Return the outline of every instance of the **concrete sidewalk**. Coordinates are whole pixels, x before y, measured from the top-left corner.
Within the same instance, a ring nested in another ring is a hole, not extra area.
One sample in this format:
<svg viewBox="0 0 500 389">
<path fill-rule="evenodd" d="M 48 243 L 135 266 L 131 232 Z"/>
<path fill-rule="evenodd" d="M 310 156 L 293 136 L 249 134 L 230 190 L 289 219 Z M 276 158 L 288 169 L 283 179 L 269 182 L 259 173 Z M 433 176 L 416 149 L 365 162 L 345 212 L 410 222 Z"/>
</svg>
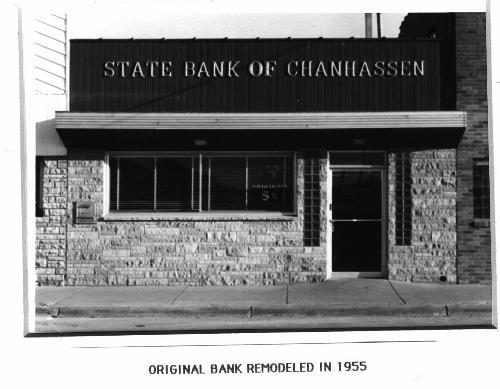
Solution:
<svg viewBox="0 0 500 389">
<path fill-rule="evenodd" d="M 233 317 L 344 316 L 364 316 L 368 315 L 420 317 L 461 315 L 470 316 L 491 314 L 491 285 L 457 285 L 404 283 L 378 279 L 343 279 L 314 284 L 294 284 L 285 286 L 217 287 L 210 286 L 196 287 L 173 286 L 167 287 L 38 287 L 36 293 L 37 315 L 49 315 L 53 317 L 84 317 L 88 318 L 146 316 L 162 315 L 175 316 L 222 316 L 229 315 Z"/>
</svg>

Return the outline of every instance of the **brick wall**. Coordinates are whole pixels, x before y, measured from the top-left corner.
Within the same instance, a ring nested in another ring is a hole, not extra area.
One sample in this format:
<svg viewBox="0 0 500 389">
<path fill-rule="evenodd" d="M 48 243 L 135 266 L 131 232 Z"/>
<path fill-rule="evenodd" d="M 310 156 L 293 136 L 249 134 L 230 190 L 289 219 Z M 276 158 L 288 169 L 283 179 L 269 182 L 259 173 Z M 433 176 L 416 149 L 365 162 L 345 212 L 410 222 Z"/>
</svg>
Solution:
<svg viewBox="0 0 500 389">
<path fill-rule="evenodd" d="M 430 150 L 411 153 L 412 197 L 412 227 L 411 246 L 397 246 L 395 236 L 395 216 L 396 212 L 395 199 L 395 155 L 391 152 L 388 157 L 388 274 L 389 279 L 401 281 L 432 281 L 456 282 L 456 187 L 455 150 Z"/>
<path fill-rule="evenodd" d="M 457 110 L 466 111 L 468 119 L 466 131 L 457 150 L 457 187 L 458 191 L 457 202 L 458 244 L 458 283 L 491 282 L 491 273 L 490 230 L 488 222 L 473 220 L 473 196 L 472 192 L 473 182 L 472 174 L 473 162 L 474 158 L 488 158 L 488 122 L 487 77 L 486 29 L 486 17 L 484 13 L 456 13 L 456 68 Z"/>
<path fill-rule="evenodd" d="M 326 273 L 326 158 L 320 161 L 321 175 L 321 231 L 319 247 L 304 247 L 303 241 L 304 167 L 304 158 L 297 158 L 297 198 L 298 216 L 281 219 L 252 220 L 250 216 L 231 216 L 223 220 L 211 220 L 210 216 L 196 215 L 189 217 L 169 217 L 165 220 L 154 220 L 158 217 L 137 216 L 140 220 L 100 220 L 94 225 L 82 225 L 68 224 L 67 285 L 272 285 L 290 282 L 316 282 L 324 280 Z M 104 154 L 78 154 L 71 153 L 68 162 L 68 208 L 71 215 L 74 200 L 93 200 L 100 216 L 103 205 Z"/>
<path fill-rule="evenodd" d="M 39 285 L 63 285 L 65 280 L 66 242 L 67 200 L 67 162 L 65 157 L 42 157 L 41 167 L 43 180 L 41 186 L 42 208 L 43 216 L 36 217 L 36 267 L 37 281 Z"/>
</svg>

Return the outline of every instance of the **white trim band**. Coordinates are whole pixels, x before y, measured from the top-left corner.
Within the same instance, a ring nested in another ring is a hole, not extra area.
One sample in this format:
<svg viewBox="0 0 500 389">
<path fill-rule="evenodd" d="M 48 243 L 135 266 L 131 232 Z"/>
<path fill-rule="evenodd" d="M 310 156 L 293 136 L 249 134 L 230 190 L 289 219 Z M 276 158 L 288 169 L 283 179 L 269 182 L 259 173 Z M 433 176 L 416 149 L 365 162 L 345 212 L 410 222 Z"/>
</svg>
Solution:
<svg viewBox="0 0 500 389">
<path fill-rule="evenodd" d="M 194 129 L 198 130 L 261 129 L 362 129 L 399 128 L 465 128 L 467 120 L 465 111 L 428 111 L 406 112 L 365 112 L 343 113 L 122 113 L 56 112 L 55 125 L 57 129 L 107 129 L 162 130 L 181 130 Z"/>
</svg>

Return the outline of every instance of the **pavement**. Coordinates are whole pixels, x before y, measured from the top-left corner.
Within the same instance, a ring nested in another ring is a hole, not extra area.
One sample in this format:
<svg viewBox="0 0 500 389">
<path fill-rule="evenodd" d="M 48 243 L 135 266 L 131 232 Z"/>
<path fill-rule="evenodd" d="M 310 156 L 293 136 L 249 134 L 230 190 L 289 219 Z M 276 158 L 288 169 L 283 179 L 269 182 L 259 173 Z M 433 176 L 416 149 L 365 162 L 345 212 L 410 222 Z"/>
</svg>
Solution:
<svg viewBox="0 0 500 389">
<path fill-rule="evenodd" d="M 455 316 L 468 317 L 474 324 L 474 317 L 481 318 L 476 324 L 492 325 L 491 285 L 462 285 L 409 283 L 375 279 L 341 279 L 312 284 L 296 284 L 277 286 L 198 286 L 144 287 L 140 286 L 112 287 L 38 287 L 36 291 L 36 308 L 37 318 L 122 318 L 159 316 L 173 318 L 217 318 L 222 321 L 233 320 L 247 321 L 251 319 L 272 318 L 283 320 L 294 318 L 305 318 L 383 317 L 388 320 L 392 317 L 406 318 L 439 317 L 451 318 Z"/>
</svg>

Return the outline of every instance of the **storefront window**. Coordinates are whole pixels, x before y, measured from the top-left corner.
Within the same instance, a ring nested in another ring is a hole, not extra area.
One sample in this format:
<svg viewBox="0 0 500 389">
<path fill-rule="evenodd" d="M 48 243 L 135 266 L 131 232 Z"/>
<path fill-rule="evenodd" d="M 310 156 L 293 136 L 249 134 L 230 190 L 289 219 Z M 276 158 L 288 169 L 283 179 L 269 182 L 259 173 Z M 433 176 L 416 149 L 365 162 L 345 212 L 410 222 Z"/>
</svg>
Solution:
<svg viewBox="0 0 500 389">
<path fill-rule="evenodd" d="M 147 156 L 111 155 L 109 159 L 110 183 L 109 199 L 110 211 L 152 211 L 175 212 L 228 211 L 255 211 L 292 212 L 294 191 L 293 184 L 294 178 L 293 155 L 223 155 L 199 154 L 188 156 Z"/>
<path fill-rule="evenodd" d="M 194 207 L 192 182 L 193 184 L 193 176 L 194 158 L 190 157 L 182 158 L 156 158 L 156 209 L 168 211 L 189 211 Z"/>
<path fill-rule="evenodd" d="M 246 158 L 236 157 L 209 157 L 209 188 L 208 192 L 209 198 L 208 202 L 209 206 L 209 210 L 241 210 L 246 209 L 247 183 L 247 174 Z"/>
<path fill-rule="evenodd" d="M 291 183 L 293 180 L 293 166 L 291 166 L 291 159 L 286 157 L 254 157 L 248 159 L 248 210 L 260 210 L 291 209 L 293 206 L 292 201 L 293 189 Z"/>
<path fill-rule="evenodd" d="M 118 186 L 117 187 L 116 195 L 111 197 L 111 205 L 116 204 L 117 209 L 122 210 L 148 210 L 153 208 L 154 192 L 153 193 L 154 179 L 153 173 L 154 164 L 154 160 L 150 158 L 122 158 L 117 161 L 117 170 L 118 174 L 117 179 Z"/>
</svg>

